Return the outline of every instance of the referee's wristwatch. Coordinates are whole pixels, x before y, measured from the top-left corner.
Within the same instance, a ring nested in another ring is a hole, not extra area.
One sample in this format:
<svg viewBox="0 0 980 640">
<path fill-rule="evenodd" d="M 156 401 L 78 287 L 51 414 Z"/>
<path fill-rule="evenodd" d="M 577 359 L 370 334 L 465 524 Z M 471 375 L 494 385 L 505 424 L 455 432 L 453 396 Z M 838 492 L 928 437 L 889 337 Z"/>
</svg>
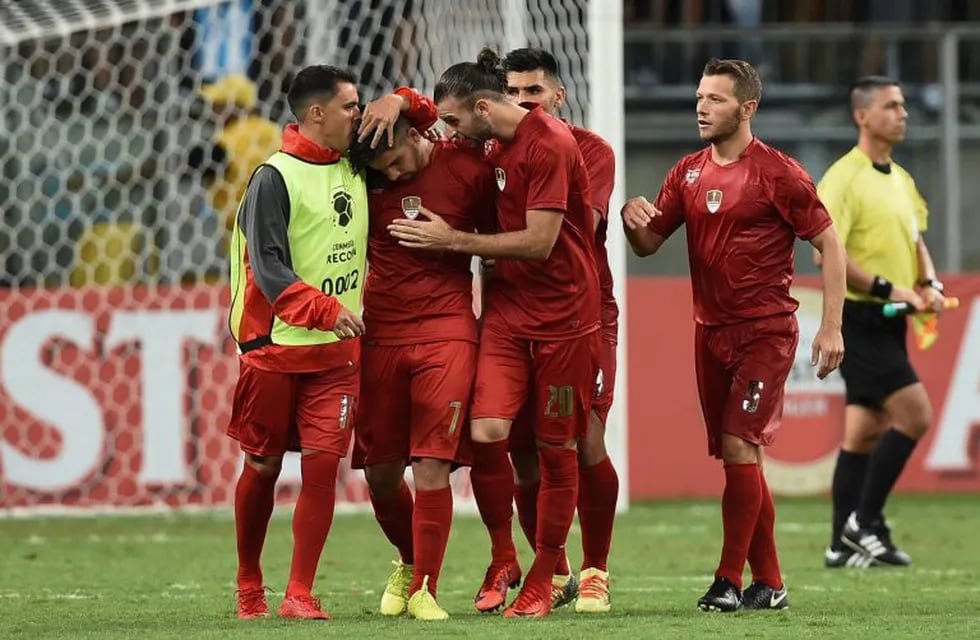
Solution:
<svg viewBox="0 0 980 640">
<path fill-rule="evenodd" d="M 918 284 L 923 287 L 929 287 L 937 291 L 941 294 L 945 293 L 944 292 L 944 284 L 940 280 L 932 278 L 921 280 Z"/>
</svg>

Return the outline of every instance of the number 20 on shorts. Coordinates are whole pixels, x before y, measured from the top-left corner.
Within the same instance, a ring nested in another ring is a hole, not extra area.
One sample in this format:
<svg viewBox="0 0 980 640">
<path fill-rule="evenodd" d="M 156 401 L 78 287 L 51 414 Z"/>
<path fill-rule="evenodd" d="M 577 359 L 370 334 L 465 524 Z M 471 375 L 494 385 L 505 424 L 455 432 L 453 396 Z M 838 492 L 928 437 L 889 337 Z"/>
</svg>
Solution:
<svg viewBox="0 0 980 640">
<path fill-rule="evenodd" d="M 571 385 L 566 385 L 558 386 L 548 385 L 549 398 L 544 411 L 545 417 L 558 418 L 571 417 L 574 412 L 574 391 Z"/>
</svg>

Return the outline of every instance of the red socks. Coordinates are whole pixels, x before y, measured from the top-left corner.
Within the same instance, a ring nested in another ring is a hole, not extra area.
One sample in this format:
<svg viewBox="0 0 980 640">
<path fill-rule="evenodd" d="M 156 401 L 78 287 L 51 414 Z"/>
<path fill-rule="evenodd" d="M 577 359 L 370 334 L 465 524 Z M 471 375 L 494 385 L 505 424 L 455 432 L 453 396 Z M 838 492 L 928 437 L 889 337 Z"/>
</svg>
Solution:
<svg viewBox="0 0 980 640">
<path fill-rule="evenodd" d="M 619 489 L 619 479 L 611 460 L 608 456 L 596 465 L 580 469 L 579 474 L 579 487 L 578 510 L 582 536 L 583 552 L 583 570 L 592 567 L 606 571 Z"/>
<path fill-rule="evenodd" d="M 760 467 L 759 473 L 762 497 L 759 515 L 747 554 L 754 581 L 761 582 L 774 589 L 779 590 L 783 587 L 774 536 L 775 508 L 772 496 L 766 481 L 764 473 Z"/>
<path fill-rule="evenodd" d="M 302 484 L 293 517 L 293 550 L 290 577 L 286 592 L 286 596 L 309 596 L 321 554 L 332 523 L 334 513 L 339 457 L 330 453 L 318 452 L 301 456 Z"/>
<path fill-rule="evenodd" d="M 235 521 L 239 566 L 237 578 L 239 590 L 263 587 L 263 580 L 260 562 L 260 558 L 270 518 L 274 507 L 276 476 L 265 477 L 246 463 L 236 486 L 235 501 Z"/>
<path fill-rule="evenodd" d="M 537 503 L 540 484 L 536 483 L 528 485 L 516 485 L 515 498 L 520 525 L 532 549 L 536 547 L 537 520 L 538 516 Z M 570 569 L 566 554 L 562 552 L 554 571 L 554 575 L 570 575 Z"/>
<path fill-rule="evenodd" d="M 538 513 L 535 560 L 527 576 L 527 586 L 540 583 L 546 584 L 550 590 L 551 580 L 559 559 L 564 553 L 567 536 L 575 511 L 578 488 L 578 463 L 576 450 L 556 447 L 543 447 L 538 451 L 541 468 L 541 483 L 538 499 Z"/>
<path fill-rule="evenodd" d="M 412 523 L 413 517 L 413 499 L 411 491 L 407 485 L 403 482 L 398 492 L 391 495 L 380 497 L 371 494 L 370 498 L 376 518 L 383 532 L 389 541 L 398 549 L 401 561 L 405 564 L 413 564 L 414 558 Z"/>
<path fill-rule="evenodd" d="M 750 544 L 759 516 L 763 499 L 760 478 L 760 468 L 757 463 L 725 465 L 726 483 L 722 499 L 722 511 L 724 534 L 724 540 L 720 563 L 715 575 L 720 578 L 726 578 L 741 590 L 742 576 Z"/>
<path fill-rule="evenodd" d="M 507 440 L 490 443 L 473 443 L 473 465 L 471 469 L 471 481 L 474 497 L 482 519 L 490 534 L 492 550 L 492 563 L 497 564 L 511 564 L 516 562 L 517 555 L 513 540 L 512 531 L 513 502 L 515 489 L 512 469 L 507 452 Z"/>
<path fill-rule="evenodd" d="M 453 512 L 453 497 L 451 488 L 447 487 L 439 490 L 416 490 L 413 520 L 413 532 L 415 544 L 414 568 L 413 579 L 408 594 L 413 594 L 422 587 L 423 579 L 428 576 L 427 588 L 434 597 L 437 592 L 437 583 L 447 545 Z"/>
</svg>

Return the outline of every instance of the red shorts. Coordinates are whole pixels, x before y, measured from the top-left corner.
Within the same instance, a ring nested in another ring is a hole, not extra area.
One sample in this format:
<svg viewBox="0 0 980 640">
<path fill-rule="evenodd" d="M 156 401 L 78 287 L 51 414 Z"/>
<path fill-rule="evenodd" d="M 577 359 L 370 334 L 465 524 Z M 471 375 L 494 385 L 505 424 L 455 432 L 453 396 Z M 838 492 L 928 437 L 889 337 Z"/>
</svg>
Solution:
<svg viewBox="0 0 980 640">
<path fill-rule="evenodd" d="M 531 411 L 530 428 L 536 438 L 542 441 L 556 444 L 584 437 L 591 412 L 599 366 L 599 331 L 573 338 L 557 341 L 541 341 L 518 338 L 508 334 L 504 328 L 488 323 L 483 326 L 471 415 L 472 419 L 486 418 L 515 419 L 525 402 L 529 403 Z"/>
<path fill-rule="evenodd" d="M 462 436 L 468 432 L 467 411 L 471 399 L 477 352 L 477 344 L 460 340 L 408 345 L 363 345 L 362 350 L 362 370 L 366 388 L 374 390 L 362 405 L 358 416 L 352 466 L 356 468 L 390 462 L 408 462 L 412 459 L 429 458 L 465 463 L 465 456 L 461 449 Z"/>
<path fill-rule="evenodd" d="M 240 362 L 240 374 L 234 394 L 231 420 L 227 430 L 229 436 L 239 441 L 243 450 L 256 456 L 282 456 L 285 452 L 307 449 L 332 453 L 342 457 L 346 455 L 350 442 L 359 389 L 359 365 L 354 363 L 326 371 L 311 373 L 284 373 L 261 370 Z"/>
<path fill-rule="evenodd" d="M 698 388 L 707 433 L 709 454 L 721 458 L 721 434 L 730 434 L 757 445 L 771 445 L 781 423 L 783 407 L 784 386 L 795 359 L 799 333 L 794 315 L 780 315 L 724 326 L 709 326 L 697 325 L 695 351 Z"/>
<path fill-rule="evenodd" d="M 616 343 L 600 337 L 598 358 L 599 364 L 599 373 L 596 379 L 594 388 L 595 392 L 592 405 L 592 411 L 605 427 L 613 399 L 616 374 Z M 508 447 L 510 451 L 524 451 L 534 449 L 536 445 L 533 429 L 531 425 L 532 415 L 532 409 L 531 402 L 526 402 L 514 420 L 510 433 Z"/>
</svg>

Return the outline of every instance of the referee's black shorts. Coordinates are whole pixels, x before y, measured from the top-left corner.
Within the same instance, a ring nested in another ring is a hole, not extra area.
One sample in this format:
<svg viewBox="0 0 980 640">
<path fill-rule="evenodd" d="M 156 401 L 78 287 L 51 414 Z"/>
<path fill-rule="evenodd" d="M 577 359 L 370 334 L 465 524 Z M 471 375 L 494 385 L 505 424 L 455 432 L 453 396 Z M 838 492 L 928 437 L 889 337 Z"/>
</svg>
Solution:
<svg viewBox="0 0 980 640">
<path fill-rule="evenodd" d="M 919 381 L 909 361 L 906 338 L 907 330 L 907 317 L 886 318 L 882 313 L 882 304 L 845 300 L 842 329 L 845 351 L 840 370 L 845 383 L 847 404 L 880 409 L 885 399 L 900 389 Z"/>
</svg>

